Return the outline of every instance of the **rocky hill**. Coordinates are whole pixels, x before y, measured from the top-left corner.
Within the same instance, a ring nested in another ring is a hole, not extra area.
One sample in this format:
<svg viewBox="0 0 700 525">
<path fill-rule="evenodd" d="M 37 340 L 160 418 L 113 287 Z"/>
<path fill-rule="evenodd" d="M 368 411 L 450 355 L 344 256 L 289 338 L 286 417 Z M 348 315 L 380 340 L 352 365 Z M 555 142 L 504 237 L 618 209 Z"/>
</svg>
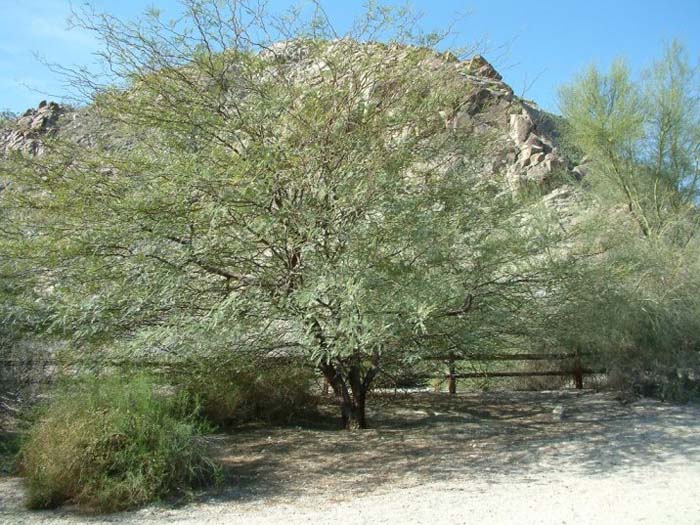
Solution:
<svg viewBox="0 0 700 525">
<path fill-rule="evenodd" d="M 541 186 L 547 191 L 556 190 L 563 175 L 581 178 L 583 169 L 574 166 L 561 151 L 557 140 L 556 117 L 542 110 L 533 103 L 518 97 L 486 59 L 478 55 L 462 62 L 448 53 L 433 57 L 434 67 L 451 68 L 463 84 L 464 100 L 457 112 L 442 112 L 446 127 L 479 134 L 488 133 L 494 137 L 489 157 L 484 164 L 484 171 L 504 173 L 513 188 L 525 183 L 533 183 Z M 21 116 L 0 129 L 0 155 L 16 151 L 28 155 L 40 155 L 44 150 L 43 141 L 48 135 L 68 138 L 88 147 L 94 144 L 101 125 L 99 117 L 91 112 L 90 107 L 78 109 L 53 102 L 42 101 L 36 109 L 29 109 Z M 308 59 L 303 44 L 294 41 L 275 44 L 263 53 L 270 59 L 284 63 L 298 72 L 300 79 L 308 80 L 321 66 Z M 386 52 L 386 46 L 366 44 L 377 47 L 376 52 Z M 402 49 L 392 50 L 401 59 Z M 553 197 L 559 195 L 562 191 L 554 191 Z"/>
</svg>

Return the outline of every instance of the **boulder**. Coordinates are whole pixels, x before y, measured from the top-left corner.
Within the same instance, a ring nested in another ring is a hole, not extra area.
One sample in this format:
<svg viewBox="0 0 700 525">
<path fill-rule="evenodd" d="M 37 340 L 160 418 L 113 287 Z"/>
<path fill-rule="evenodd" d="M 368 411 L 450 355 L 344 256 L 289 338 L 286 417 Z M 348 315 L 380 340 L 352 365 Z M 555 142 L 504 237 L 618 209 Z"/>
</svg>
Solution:
<svg viewBox="0 0 700 525">
<path fill-rule="evenodd" d="M 509 130 L 509 134 L 512 139 L 517 145 L 524 144 L 533 128 L 533 123 L 530 117 L 525 113 L 521 114 L 514 114 L 510 115 Z"/>
<path fill-rule="evenodd" d="M 488 61 L 482 55 L 476 55 L 468 61 L 467 69 L 469 74 L 479 77 L 485 78 L 499 82 L 502 80 L 502 77 Z"/>
</svg>

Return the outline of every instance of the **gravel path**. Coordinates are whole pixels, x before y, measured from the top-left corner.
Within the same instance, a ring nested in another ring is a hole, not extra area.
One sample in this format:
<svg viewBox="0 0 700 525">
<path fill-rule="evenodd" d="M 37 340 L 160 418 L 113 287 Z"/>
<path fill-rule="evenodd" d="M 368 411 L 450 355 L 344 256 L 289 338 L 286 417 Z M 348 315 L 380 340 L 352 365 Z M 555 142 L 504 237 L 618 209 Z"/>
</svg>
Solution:
<svg viewBox="0 0 700 525">
<path fill-rule="evenodd" d="M 356 433 L 287 429 L 252 429 L 220 440 L 221 459 L 232 469 L 231 487 L 228 492 L 178 508 L 156 506 L 124 514 L 96 517 L 79 516 L 67 510 L 30 512 L 21 509 L 21 486 L 17 478 L 0 478 L 0 523 L 16 524 L 176 524 L 389 523 L 617 524 L 634 523 L 667 524 L 700 524 L 700 406 L 670 406 L 646 399 L 623 407 L 608 394 L 544 393 L 462 395 L 457 399 L 414 396 L 380 406 L 373 415 L 376 429 Z M 564 409 L 564 418 L 558 419 L 560 407 Z"/>
</svg>

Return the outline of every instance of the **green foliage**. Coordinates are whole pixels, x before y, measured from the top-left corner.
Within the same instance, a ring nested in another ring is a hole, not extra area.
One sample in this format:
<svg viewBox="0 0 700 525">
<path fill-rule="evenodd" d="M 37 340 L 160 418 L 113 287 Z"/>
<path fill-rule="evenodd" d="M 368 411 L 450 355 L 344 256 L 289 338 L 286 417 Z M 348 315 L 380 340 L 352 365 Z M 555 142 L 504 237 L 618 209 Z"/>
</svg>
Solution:
<svg viewBox="0 0 700 525">
<path fill-rule="evenodd" d="M 270 423 L 289 423 L 293 418 L 313 410 L 316 400 L 311 390 L 318 384 L 318 376 L 308 368 L 297 363 L 286 363 L 273 359 L 259 361 L 254 365 L 247 363 L 231 363 L 230 359 L 209 360 L 204 367 L 201 362 L 187 367 L 187 372 L 179 377 L 177 387 L 185 390 L 192 398 L 196 400 L 202 415 L 215 424 L 225 426 L 256 420 L 260 420 Z"/>
<path fill-rule="evenodd" d="M 564 127 L 565 139 L 585 155 L 589 174 L 587 183 L 597 189 L 596 195 L 612 206 L 616 203 L 624 205 L 644 236 L 659 235 L 668 237 L 679 234 L 675 222 L 696 219 L 695 206 L 699 188 L 700 115 L 697 110 L 700 93 L 700 79 L 695 68 L 690 67 L 685 51 L 675 42 L 666 51 L 664 58 L 652 66 L 639 81 L 633 80 L 623 61 L 616 62 L 606 76 L 593 68 L 560 91 L 561 109 L 566 123 Z"/>
<path fill-rule="evenodd" d="M 586 244 L 596 256 L 580 261 L 574 276 L 566 285 L 573 300 L 557 312 L 576 324 L 577 330 L 560 335 L 560 344 L 599 352 L 599 362 L 607 366 L 618 378 L 617 383 L 675 399 L 686 399 L 698 389 L 692 382 L 700 370 L 699 279 L 700 243 L 697 234 L 700 217 L 697 206 L 700 157 L 700 80 L 681 46 L 675 43 L 666 50 L 664 58 L 655 64 L 637 82 L 622 63 L 617 62 L 606 76 L 592 69 L 561 92 L 562 110 L 566 121 L 565 138 L 585 156 L 585 191 L 581 196 L 580 221 L 588 226 Z"/>
<path fill-rule="evenodd" d="M 26 477 L 27 505 L 31 508 L 51 508 L 69 501 L 88 511 L 108 512 L 134 507 L 173 495 L 182 494 L 200 484 L 214 480 L 218 470 L 208 457 L 201 437 L 201 428 L 192 415 L 187 398 L 169 393 L 146 375 L 132 377 L 97 377 L 68 384 L 55 393 L 48 405 L 41 411 L 21 450 L 21 472 Z"/>
<path fill-rule="evenodd" d="M 294 348 L 332 379 L 345 404 L 364 405 L 364 394 L 386 359 L 418 359 L 422 353 L 457 347 L 490 347 L 515 336 L 524 340 L 527 321 L 522 308 L 550 286 L 547 265 L 561 234 L 538 203 L 513 196 L 498 175 L 486 180 L 481 171 L 489 138 L 449 129 L 441 115 L 467 104 L 463 76 L 448 55 L 410 44 L 435 40 L 412 36 L 408 18 L 396 20 L 396 11 L 373 7 L 349 39 L 325 40 L 334 31 L 322 17 L 292 30 L 295 40 L 273 46 L 281 35 L 268 35 L 265 15 L 242 23 L 240 10 L 222 14 L 216 2 L 187 2 L 197 33 L 177 38 L 177 25 L 164 31 L 158 22 L 135 29 L 105 16 L 87 23 L 104 41 L 110 68 L 128 89 L 103 88 L 95 98 L 95 111 L 112 124 L 113 141 L 88 149 L 76 143 L 55 141 L 43 157 L 9 166 L 5 172 L 17 182 L 8 196 L 24 235 L 13 243 L 16 254 L 41 254 L 31 261 L 37 274 L 50 276 L 51 330 L 71 336 L 78 347 L 100 347 L 117 339 L 128 352 L 190 356 L 222 352 L 264 355 L 272 348 Z M 221 24 L 228 16 L 241 23 Z M 377 34 L 390 44 L 375 43 Z"/>
</svg>

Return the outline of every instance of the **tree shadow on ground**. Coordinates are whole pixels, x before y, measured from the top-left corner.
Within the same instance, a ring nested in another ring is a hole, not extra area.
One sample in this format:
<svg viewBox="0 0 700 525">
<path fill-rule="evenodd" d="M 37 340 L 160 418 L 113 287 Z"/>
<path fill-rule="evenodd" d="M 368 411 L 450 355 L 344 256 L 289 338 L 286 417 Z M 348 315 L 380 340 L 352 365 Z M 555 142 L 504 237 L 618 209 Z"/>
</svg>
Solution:
<svg viewBox="0 0 700 525">
<path fill-rule="evenodd" d="M 5 431 L 0 428 L 0 476 L 8 476 L 12 474 L 16 471 L 16 460 L 20 447 L 21 442 L 19 433 L 15 431 Z"/>
<path fill-rule="evenodd" d="M 374 399 L 370 429 L 354 432 L 339 431 L 333 416 L 302 426 L 242 428 L 215 439 L 214 446 L 226 472 L 227 486 L 214 499 L 254 500 L 276 498 L 292 500 L 300 496 L 325 494 L 330 499 L 344 499 L 392 484 L 413 485 L 456 478 L 488 479 L 509 476 L 529 480 L 563 471 L 585 475 L 605 475 L 618 470 L 683 458 L 692 461 L 700 459 L 700 407 L 690 405 L 680 407 L 644 399 L 623 407 L 612 394 L 565 392 L 500 392 L 456 395 L 424 393 Z M 554 408 L 565 413 L 560 419 Z"/>
</svg>

